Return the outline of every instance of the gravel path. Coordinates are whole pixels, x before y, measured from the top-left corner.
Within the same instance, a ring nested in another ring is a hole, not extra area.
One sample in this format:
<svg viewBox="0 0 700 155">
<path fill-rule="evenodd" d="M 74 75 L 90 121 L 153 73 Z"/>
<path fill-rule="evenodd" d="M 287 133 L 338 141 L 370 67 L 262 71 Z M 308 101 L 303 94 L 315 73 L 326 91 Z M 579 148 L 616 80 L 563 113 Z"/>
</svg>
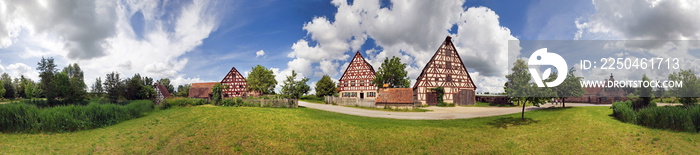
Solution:
<svg viewBox="0 0 700 155">
<path fill-rule="evenodd" d="M 461 119 L 483 117 L 503 115 L 521 112 L 522 107 L 437 107 L 433 106 L 424 108 L 425 109 L 434 110 L 427 112 L 396 112 L 375 110 L 371 110 L 356 108 L 323 104 L 310 103 L 302 101 L 299 101 L 299 105 L 304 107 L 340 113 L 360 116 L 397 119 L 422 120 L 432 120 L 455 119 Z M 610 106 L 610 104 L 597 104 L 575 103 L 566 103 L 567 107 L 570 106 Z M 526 111 L 542 109 L 556 106 L 551 104 L 546 104 L 539 107 L 532 106 L 526 107 Z"/>
</svg>

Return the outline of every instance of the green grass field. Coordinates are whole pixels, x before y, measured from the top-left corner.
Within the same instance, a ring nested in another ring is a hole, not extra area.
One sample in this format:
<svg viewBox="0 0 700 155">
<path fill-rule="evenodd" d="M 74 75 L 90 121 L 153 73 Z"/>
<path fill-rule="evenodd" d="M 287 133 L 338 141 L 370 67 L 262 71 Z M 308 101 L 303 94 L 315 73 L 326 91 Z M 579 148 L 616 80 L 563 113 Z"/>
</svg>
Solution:
<svg viewBox="0 0 700 155">
<path fill-rule="evenodd" d="M 222 154 L 355 154 L 359 153 L 382 154 L 444 154 L 523 154 L 672 154 L 697 154 L 700 150 L 700 134 L 651 129 L 618 121 L 609 116 L 613 112 L 607 107 L 580 107 L 527 112 L 528 121 L 523 122 L 519 121 L 520 114 L 481 118 L 457 120 L 401 120 L 361 117 L 304 108 L 290 109 L 278 108 L 224 107 L 205 105 L 191 108 L 179 108 L 157 111 L 145 117 L 127 121 L 108 127 L 71 133 L 14 134 L 0 133 L 0 149 L 3 154 L 86 154 L 94 153 L 105 154 L 195 154 L 210 153 Z"/>
</svg>

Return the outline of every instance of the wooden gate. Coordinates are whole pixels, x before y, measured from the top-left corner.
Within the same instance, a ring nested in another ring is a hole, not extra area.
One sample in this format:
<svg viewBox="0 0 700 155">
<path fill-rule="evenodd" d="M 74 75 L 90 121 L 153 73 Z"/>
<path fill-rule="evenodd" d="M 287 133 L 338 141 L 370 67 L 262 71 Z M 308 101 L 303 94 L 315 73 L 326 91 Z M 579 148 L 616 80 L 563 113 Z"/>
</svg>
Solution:
<svg viewBox="0 0 700 155">
<path fill-rule="evenodd" d="M 453 96 L 456 105 L 474 105 L 475 103 L 475 94 L 474 90 L 466 89 L 462 89 L 464 90 L 461 90 L 456 94 Z"/>
<path fill-rule="evenodd" d="M 437 93 L 435 92 L 426 92 L 426 104 L 427 104 L 431 106 L 437 105 Z"/>
</svg>

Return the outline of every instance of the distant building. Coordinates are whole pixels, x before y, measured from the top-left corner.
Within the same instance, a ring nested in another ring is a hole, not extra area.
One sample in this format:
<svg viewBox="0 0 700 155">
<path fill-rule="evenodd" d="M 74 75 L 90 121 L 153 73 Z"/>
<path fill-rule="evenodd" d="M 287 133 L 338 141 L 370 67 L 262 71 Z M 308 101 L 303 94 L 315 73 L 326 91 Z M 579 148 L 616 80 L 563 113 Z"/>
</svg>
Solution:
<svg viewBox="0 0 700 155">
<path fill-rule="evenodd" d="M 191 98 L 198 98 L 202 99 L 211 100 L 212 96 L 212 89 L 215 84 L 220 83 L 218 82 L 208 82 L 206 83 L 192 83 L 190 88 L 188 97 Z"/>
<path fill-rule="evenodd" d="M 362 56 L 358 50 L 340 79 L 339 80 L 338 89 L 341 97 L 346 98 L 352 98 L 369 99 L 374 100 L 377 94 L 377 87 L 372 82 L 376 76 L 373 68 Z"/>
<path fill-rule="evenodd" d="M 155 102 L 156 104 L 160 104 L 164 99 L 168 98 L 172 97 L 171 96 L 167 89 L 164 85 L 162 85 L 157 82 L 156 82 L 154 86 L 155 91 L 156 93 Z"/>
<path fill-rule="evenodd" d="M 244 97 L 246 97 L 248 94 L 246 79 L 239 73 L 235 67 L 232 67 L 231 69 L 226 76 L 222 79 L 221 84 L 225 86 L 227 86 L 227 88 L 223 89 L 222 92 L 223 98 Z"/>
<path fill-rule="evenodd" d="M 376 98 L 375 102 L 377 106 L 384 105 L 413 105 L 414 103 L 414 97 L 412 88 L 383 88 L 379 90 L 378 95 Z"/>
<path fill-rule="evenodd" d="M 581 97 L 570 97 L 565 100 L 565 102 L 575 102 L 584 103 L 605 104 L 611 104 L 617 101 L 623 101 L 627 100 L 626 96 L 627 94 L 622 88 L 618 87 L 609 88 L 599 87 L 590 87 L 584 88 L 585 94 Z M 612 72 L 610 78 L 605 81 L 606 84 L 609 81 L 615 82 Z"/>
<path fill-rule="evenodd" d="M 457 105 L 473 105 L 475 102 L 475 93 L 476 87 L 473 82 L 456 49 L 451 40 L 451 36 L 447 36 L 445 40 L 435 53 L 429 62 L 426 64 L 413 87 L 414 92 L 418 101 L 428 105 L 437 105 L 437 93 L 431 88 L 443 87 L 444 89 L 443 101 Z"/>
</svg>

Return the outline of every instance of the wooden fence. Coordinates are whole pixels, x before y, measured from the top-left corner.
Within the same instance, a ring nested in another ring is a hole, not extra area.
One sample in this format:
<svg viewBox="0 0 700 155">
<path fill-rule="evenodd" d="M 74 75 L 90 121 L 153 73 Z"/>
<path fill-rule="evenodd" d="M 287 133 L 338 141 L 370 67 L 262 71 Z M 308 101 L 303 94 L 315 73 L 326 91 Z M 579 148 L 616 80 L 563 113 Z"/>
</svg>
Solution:
<svg viewBox="0 0 700 155">
<path fill-rule="evenodd" d="M 253 104 L 248 106 L 263 107 L 268 107 L 287 108 L 298 108 L 298 101 L 294 99 L 243 99 L 244 104 Z"/>
<path fill-rule="evenodd" d="M 375 101 L 373 100 L 368 99 L 352 98 L 346 98 L 330 96 L 324 96 L 324 102 L 327 104 L 331 104 L 345 106 L 352 106 L 371 107 L 376 107 Z"/>
</svg>

